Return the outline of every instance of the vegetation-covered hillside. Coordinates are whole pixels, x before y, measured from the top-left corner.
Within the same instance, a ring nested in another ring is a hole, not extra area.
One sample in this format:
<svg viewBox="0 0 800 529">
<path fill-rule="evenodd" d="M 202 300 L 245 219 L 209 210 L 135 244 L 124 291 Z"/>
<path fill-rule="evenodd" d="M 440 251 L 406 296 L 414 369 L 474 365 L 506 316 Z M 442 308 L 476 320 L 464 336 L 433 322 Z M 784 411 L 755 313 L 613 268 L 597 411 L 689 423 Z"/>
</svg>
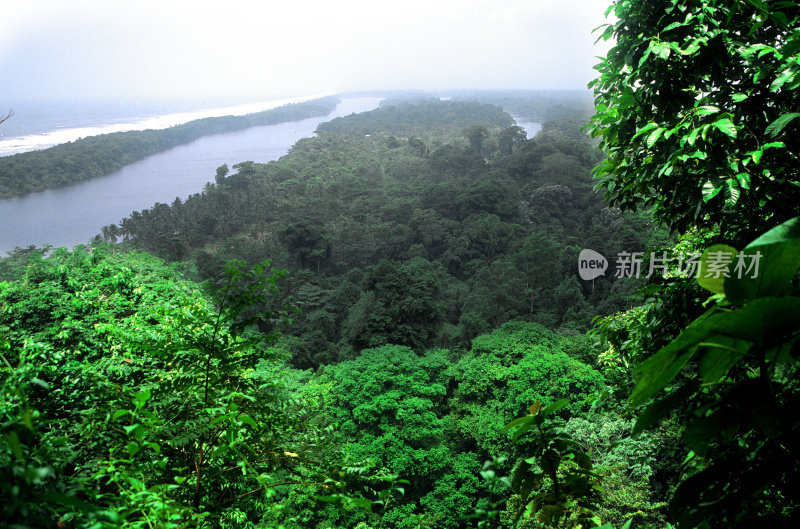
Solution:
<svg viewBox="0 0 800 529">
<path fill-rule="evenodd" d="M 627 307 L 627 295 L 635 289 L 635 280 L 615 281 L 612 272 L 594 282 L 581 282 L 574 273 L 581 248 L 592 248 L 611 258 L 624 251 L 640 251 L 652 244 L 653 229 L 644 217 L 627 216 L 606 207 L 592 189 L 590 170 L 600 158 L 588 140 L 577 141 L 570 124 L 549 121 L 540 135 L 530 141 L 500 108 L 475 103 L 429 102 L 392 106 L 335 120 L 320 127 L 320 136 L 299 141 L 283 159 L 267 164 L 241 163 L 231 176 L 220 170 L 216 185 L 208 185 L 202 194 L 140 212 L 104 230 L 107 239 L 121 238 L 125 245 L 152 251 L 168 259 L 186 261 L 201 279 L 215 277 L 226 258 L 242 258 L 252 263 L 268 258 L 291 272 L 284 294 L 304 312 L 286 332 L 295 365 L 308 367 L 349 357 L 361 349 L 391 343 L 421 350 L 432 346 L 468 348 L 472 338 L 514 319 L 534 321 L 566 333 L 585 332 L 593 316 Z"/>
<path fill-rule="evenodd" d="M 19 252 L 0 262 L 0 464 L 0 523 L 13 527 L 212 527 L 309 529 L 616 528 L 704 528 L 795 527 L 799 521 L 800 228 L 797 177 L 800 88 L 800 8 L 793 2 L 706 0 L 616 0 L 609 10 L 616 16 L 600 35 L 615 42 L 598 66 L 593 117 L 577 105 L 560 105 L 530 140 L 500 107 L 477 102 L 394 99 L 374 112 L 334 120 L 275 163 L 222 166 L 201 194 L 134 213 L 118 226 L 106 226 L 91 249 Z M 609 259 L 605 276 L 581 281 L 577 263 L 581 249 L 593 249 Z M 524 102 L 514 95 L 493 95 L 493 102 L 534 110 L 554 94 Z M 585 122 L 602 150 L 581 134 L 579 124 Z"/>
</svg>

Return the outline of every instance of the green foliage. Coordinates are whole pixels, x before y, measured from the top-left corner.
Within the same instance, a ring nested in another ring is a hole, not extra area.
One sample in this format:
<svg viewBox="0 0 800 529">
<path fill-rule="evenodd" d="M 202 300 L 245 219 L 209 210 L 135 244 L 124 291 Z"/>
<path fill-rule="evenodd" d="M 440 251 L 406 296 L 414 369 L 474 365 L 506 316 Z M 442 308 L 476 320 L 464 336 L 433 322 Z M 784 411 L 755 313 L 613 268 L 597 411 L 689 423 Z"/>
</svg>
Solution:
<svg viewBox="0 0 800 529">
<path fill-rule="evenodd" d="M 336 527 L 415 528 L 508 527 L 517 513 L 534 505 L 519 526 L 568 525 L 593 520 L 661 524 L 663 499 L 674 482 L 672 464 L 656 462 L 654 453 L 673 450 L 674 426 L 631 440 L 631 421 L 619 417 L 607 381 L 634 383 L 631 367 L 644 355 L 637 347 L 656 342 L 637 312 L 638 330 L 620 320 L 614 350 L 598 358 L 599 348 L 581 333 L 594 314 L 630 307 L 627 297 L 634 287 L 610 277 L 583 284 L 574 277 L 579 249 L 590 247 L 608 256 L 641 248 L 656 237 L 647 215 L 630 216 L 604 206 L 592 192 L 588 173 L 600 156 L 575 125 L 580 118 L 559 105 L 539 136 L 529 141 L 499 108 L 477 103 L 428 102 L 418 105 L 399 104 L 335 121 L 317 137 L 300 141 L 284 159 L 265 165 L 244 161 L 232 177 L 223 166 L 203 193 L 169 205 L 158 204 L 104 229 L 104 239 L 157 252 L 196 277 L 211 278 L 206 294 L 148 255 L 103 247 L 44 255 L 24 249 L 0 264 L 0 273 L 14 281 L 0 284 L 0 325 L 11 379 L 1 449 L 22 491 L 9 508 L 51 526 L 61 520 L 76 527 L 153 526 L 332 528 Z M 534 412 L 527 433 L 514 438 L 500 429 L 539 400 L 549 416 Z M 609 363 L 620 367 L 604 376 L 593 367 Z M 284 365 L 286 360 L 318 371 L 299 372 Z M 521 457 L 513 480 L 510 456 Z M 54 488 L 60 501 L 41 502 Z M 571 402 L 557 411 L 549 406 L 563 399 Z"/>
<path fill-rule="evenodd" d="M 235 131 L 253 127 L 303 119 L 330 113 L 339 102 L 338 98 L 324 98 L 308 102 L 286 105 L 273 109 L 248 115 L 205 118 L 160 130 L 119 132 L 94 136 L 42 150 L 0 157 L 0 198 L 8 197 L 65 185 L 89 178 L 107 175 L 124 166 L 179 145 L 185 144 L 204 136 Z M 226 174 L 217 173 L 223 179 Z"/>
<path fill-rule="evenodd" d="M 490 335 L 475 338 L 471 352 L 460 358 L 449 351 L 435 350 L 420 355 L 403 346 L 386 346 L 364 350 L 354 359 L 324 368 L 302 388 L 302 393 L 325 400 L 324 413 L 317 420 L 337 423 L 338 438 L 355 458 L 373 458 L 407 478 L 411 482 L 393 508 L 367 520 L 378 526 L 389 527 L 462 527 L 479 506 L 484 525 L 497 520 L 509 493 L 499 476 L 510 467 L 503 459 L 496 461 L 494 468 L 481 468 L 481 463 L 499 450 L 512 447 L 507 437 L 499 433 L 499 428 L 528 406 L 529 398 L 543 398 L 554 401 L 570 394 L 577 401 L 571 408 L 578 415 L 588 408 L 585 402 L 588 392 L 602 389 L 602 376 L 559 350 L 565 340 L 538 324 L 507 324 Z M 417 522 L 409 522 L 412 513 L 420 517 Z"/>
<path fill-rule="evenodd" d="M 472 350 L 450 368 L 454 380 L 458 385 L 455 394 L 456 399 L 452 404 L 460 434 L 474 438 L 484 454 L 494 454 L 499 447 L 509 447 L 505 438 L 499 431 L 509 420 L 527 410 L 531 402 L 542 400 L 550 403 L 567 397 L 572 400 L 567 409 L 574 414 L 584 412 L 589 408 L 588 396 L 604 387 L 603 377 L 596 371 L 561 351 L 558 336 L 539 325 L 513 322 L 490 334 L 477 337 L 473 342 Z"/>
<path fill-rule="evenodd" d="M 681 1 L 618 0 L 608 9 L 617 19 L 605 27 L 600 38 L 616 43 L 597 67 L 600 77 L 593 82 L 596 111 L 590 128 L 609 156 L 595 171 L 610 203 L 625 208 L 652 208 L 659 219 L 681 233 L 691 226 L 721 226 L 735 244 L 746 229 L 758 231 L 794 216 L 799 191 L 795 168 L 798 162 L 797 109 L 800 105 L 800 30 L 800 10 L 794 2 L 731 1 L 723 0 Z"/>
<path fill-rule="evenodd" d="M 574 334 L 585 331 L 596 312 L 611 313 L 627 306 L 626 294 L 634 289 L 609 275 L 590 285 L 575 280 L 575 262 L 581 248 L 592 248 L 608 256 L 644 247 L 653 228 L 646 217 L 631 217 L 605 207 L 591 189 L 590 172 L 599 155 L 587 139 L 575 140 L 569 119 L 552 123 L 544 133 L 529 141 L 514 127 L 501 128 L 509 118 L 498 108 L 477 103 L 429 102 L 419 105 L 402 104 L 336 120 L 318 137 L 299 141 L 283 159 L 267 164 L 239 163 L 239 172 L 180 203 L 154 205 L 107 229 L 107 238 L 121 237 L 123 247 L 138 247 L 181 262 L 201 279 L 217 276 L 226 259 L 242 259 L 252 264 L 270 258 L 277 266 L 291 270 L 282 300 L 303 307 L 293 326 L 281 326 L 295 366 L 308 368 L 350 357 L 353 351 L 392 343 L 422 349 L 439 347 L 468 349 L 474 337 L 515 319 L 534 321 Z M 464 129 L 479 131 L 483 143 L 497 145 L 497 151 L 479 153 L 463 136 Z"/>
<path fill-rule="evenodd" d="M 284 353 L 271 346 L 275 319 L 287 315 L 281 307 L 266 314 L 250 310 L 276 295 L 279 276 L 266 262 L 252 270 L 231 262 L 224 281 L 213 288 L 215 307 L 196 286 L 179 279 L 157 259 L 138 253 L 118 254 L 98 246 L 90 252 L 57 250 L 49 258 L 33 258 L 20 280 L 0 284 L 0 343 L 3 363 L 0 460 L 10 501 L 2 512 L 3 521 L 28 526 L 55 525 L 59 520 L 76 527 L 218 527 L 234 520 L 254 522 L 269 513 L 263 502 L 272 489 L 299 485 L 324 487 L 328 495 L 357 506 L 385 505 L 398 490 L 397 477 L 372 463 L 355 460 L 331 446 L 330 431 L 306 422 L 313 403 L 292 398 L 285 385 Z M 257 322 L 266 332 L 254 332 L 250 326 Z"/>
<path fill-rule="evenodd" d="M 759 237 L 743 250 L 742 255 L 763 259 L 756 277 L 741 274 L 734 259 L 729 263 L 717 302 L 669 344 L 637 366 L 637 382 L 630 397 L 631 403 L 641 405 L 668 388 L 668 394 L 649 405 L 639 416 L 636 430 L 646 429 L 680 405 L 684 414 L 685 426 L 683 440 L 691 451 L 691 474 L 676 491 L 671 503 L 671 511 L 676 518 L 686 524 L 749 524 L 796 517 L 799 506 L 791 498 L 791 484 L 797 477 L 796 455 L 789 448 L 797 437 L 798 394 L 796 384 L 800 305 L 795 277 L 800 264 L 800 219 L 795 218 Z M 683 379 L 679 376 L 690 361 L 696 362 L 697 372 Z"/>
<path fill-rule="evenodd" d="M 407 347 L 386 346 L 362 351 L 358 358 L 328 367 L 317 383 L 329 385 L 325 418 L 337 423 L 341 442 L 346 443 L 355 458 L 377 458 L 379 463 L 391 468 L 411 481 L 402 503 L 413 505 L 418 502 L 427 519 L 433 520 L 437 527 L 457 527 L 458 516 L 471 511 L 473 501 L 470 492 L 477 490 L 475 475 L 478 465 L 476 460 L 468 454 L 453 453 L 449 447 L 448 422 L 445 418 L 447 390 L 446 370 L 449 360 L 445 351 L 434 351 L 420 357 Z M 388 511 L 382 514 L 382 523 L 390 527 L 412 527 L 395 512 Z"/>
<path fill-rule="evenodd" d="M 534 518 L 546 527 L 575 526 L 579 527 L 596 519 L 592 513 L 597 507 L 599 485 L 597 477 L 592 471 L 592 462 L 585 448 L 558 428 L 553 421 L 548 421 L 547 417 L 568 404 L 566 398 L 545 406 L 538 399 L 530 406 L 529 414 L 508 423 L 502 430 L 513 430 L 512 440 L 521 445 L 522 458 L 517 464 L 512 477 L 512 489 L 519 494 L 519 507 L 513 519 L 515 527 L 523 515 Z"/>
<path fill-rule="evenodd" d="M 607 358 L 624 368 L 633 384 L 629 403 L 642 408 L 634 430 L 638 433 L 663 421 L 678 425 L 685 448 L 672 456 L 684 461 L 678 485 L 670 500 L 669 517 L 687 527 L 743 527 L 797 523 L 798 506 L 795 500 L 798 462 L 791 447 L 797 444 L 796 346 L 797 342 L 797 271 L 800 266 L 797 239 L 797 134 L 793 134 L 800 92 L 800 10 L 795 2 L 725 2 L 713 0 L 648 2 L 620 0 L 610 7 L 618 20 L 606 27 L 601 38 L 616 38 L 616 44 L 598 67 L 601 76 L 594 84 L 597 112 L 590 127 L 609 156 L 596 172 L 610 201 L 625 208 L 650 207 L 661 221 L 696 240 L 702 239 L 698 284 L 715 294 L 701 306 L 697 286 L 677 277 L 655 282 L 642 292 L 651 297 L 647 306 L 626 317 L 602 320 L 600 332 L 612 347 Z M 741 252 L 734 250 L 766 231 Z M 761 263 L 758 272 L 747 268 L 755 259 Z"/>
<path fill-rule="evenodd" d="M 596 411 L 583 417 L 577 416 L 571 417 L 563 427 L 563 431 L 582 445 L 592 460 L 593 473 L 597 476 L 600 487 L 597 504 L 594 514 L 604 521 L 617 526 L 633 519 L 635 527 L 664 527 L 666 518 L 666 496 L 674 487 L 674 482 L 668 481 L 671 477 L 671 453 L 679 442 L 680 433 L 673 423 L 655 431 L 632 436 L 634 421 L 617 415 L 614 411 Z"/>
<path fill-rule="evenodd" d="M 19 528 L 52 525 L 57 518 L 55 502 L 42 501 L 48 498 L 70 498 L 69 491 L 59 487 L 55 480 L 57 460 L 62 457 L 57 446 L 42 440 L 40 435 L 41 421 L 39 412 L 28 405 L 27 396 L 31 386 L 39 385 L 46 390 L 47 384 L 36 376 L 36 372 L 27 360 L 36 356 L 35 347 L 29 346 L 19 353 L 24 359 L 19 369 L 14 370 L 8 360 L 11 345 L 0 335 L 0 353 L 2 380 L 0 406 L 0 473 L 0 491 L 4 498 L 0 519 L 4 522 L 15 522 Z"/>
</svg>

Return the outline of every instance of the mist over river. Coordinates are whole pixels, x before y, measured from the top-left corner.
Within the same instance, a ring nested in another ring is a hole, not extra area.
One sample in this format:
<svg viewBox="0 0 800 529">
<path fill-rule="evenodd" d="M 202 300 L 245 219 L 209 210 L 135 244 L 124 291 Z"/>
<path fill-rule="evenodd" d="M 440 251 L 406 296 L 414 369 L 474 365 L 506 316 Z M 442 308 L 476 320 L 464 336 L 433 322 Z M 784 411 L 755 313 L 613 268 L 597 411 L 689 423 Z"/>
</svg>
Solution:
<svg viewBox="0 0 800 529">
<path fill-rule="evenodd" d="M 291 146 L 303 137 L 311 137 L 319 124 L 334 118 L 377 108 L 381 98 L 374 97 L 344 98 L 330 115 L 273 125 L 256 127 L 232 133 L 208 136 L 131 164 L 107 176 L 88 180 L 65 187 L 30 194 L 20 197 L 0 200 L 0 256 L 18 247 L 40 246 L 71 247 L 88 242 L 106 225 L 117 223 L 132 212 L 152 207 L 156 202 L 167 203 L 202 191 L 206 183 L 214 181 L 216 168 L 225 163 L 230 166 L 248 160 L 263 163 L 275 160 L 286 154 Z M 541 128 L 539 124 L 518 119 L 518 124 L 524 128 L 531 139 Z"/>
</svg>

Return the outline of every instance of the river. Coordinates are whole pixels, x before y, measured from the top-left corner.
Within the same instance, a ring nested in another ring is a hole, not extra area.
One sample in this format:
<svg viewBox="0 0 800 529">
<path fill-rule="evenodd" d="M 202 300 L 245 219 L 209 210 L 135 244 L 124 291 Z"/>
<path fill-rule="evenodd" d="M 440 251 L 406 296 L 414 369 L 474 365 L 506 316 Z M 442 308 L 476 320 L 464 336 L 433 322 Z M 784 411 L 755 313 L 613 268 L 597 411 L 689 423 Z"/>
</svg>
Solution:
<svg viewBox="0 0 800 529">
<path fill-rule="evenodd" d="M 170 203 L 177 197 L 184 198 L 201 191 L 207 182 L 213 182 L 217 167 L 227 162 L 229 166 L 248 160 L 263 163 L 281 158 L 298 139 L 311 136 L 319 124 L 337 117 L 366 111 L 376 108 L 381 98 L 345 98 L 332 114 L 325 116 L 267 126 L 255 127 L 238 132 L 207 136 L 185 145 L 174 148 L 131 164 L 107 176 L 83 181 L 66 187 L 39 192 L 0 201 L 0 256 L 18 247 L 51 245 L 55 247 L 70 247 L 87 242 L 100 232 L 102 226 L 117 223 L 133 211 L 148 208 L 157 202 Z"/>
<path fill-rule="evenodd" d="M 157 202 L 170 203 L 177 197 L 184 199 L 192 194 L 201 192 L 207 182 L 213 182 L 217 167 L 225 163 L 230 166 L 248 160 L 263 163 L 281 158 L 299 139 L 311 136 L 319 124 L 337 117 L 376 109 L 381 98 L 344 98 L 334 112 L 326 116 L 248 129 L 238 132 L 208 136 L 131 164 L 107 176 L 83 181 L 66 187 L 39 192 L 0 201 L 0 256 L 18 247 L 38 246 L 70 247 L 87 242 L 100 232 L 101 227 L 118 222 L 133 211 L 149 208 Z M 539 124 L 518 119 L 518 124 L 526 130 L 530 139 L 541 128 Z"/>
</svg>

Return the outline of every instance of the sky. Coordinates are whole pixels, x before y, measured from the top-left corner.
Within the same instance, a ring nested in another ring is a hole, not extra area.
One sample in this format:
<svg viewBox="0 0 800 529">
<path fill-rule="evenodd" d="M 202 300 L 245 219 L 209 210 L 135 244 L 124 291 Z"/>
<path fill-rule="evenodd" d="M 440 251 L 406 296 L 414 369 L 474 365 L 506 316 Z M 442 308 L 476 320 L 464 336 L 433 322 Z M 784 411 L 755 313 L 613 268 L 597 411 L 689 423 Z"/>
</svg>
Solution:
<svg viewBox="0 0 800 529">
<path fill-rule="evenodd" d="M 605 54 L 608 46 L 596 45 L 592 29 L 606 22 L 603 13 L 612 0 L 336 0 L 182 1 L 163 0 L 2 0 L 0 11 L 0 103 L 12 106 L 14 99 L 117 98 L 192 96 L 281 97 L 365 90 L 530 89 L 584 89 L 595 73 L 596 56 Z"/>
</svg>

